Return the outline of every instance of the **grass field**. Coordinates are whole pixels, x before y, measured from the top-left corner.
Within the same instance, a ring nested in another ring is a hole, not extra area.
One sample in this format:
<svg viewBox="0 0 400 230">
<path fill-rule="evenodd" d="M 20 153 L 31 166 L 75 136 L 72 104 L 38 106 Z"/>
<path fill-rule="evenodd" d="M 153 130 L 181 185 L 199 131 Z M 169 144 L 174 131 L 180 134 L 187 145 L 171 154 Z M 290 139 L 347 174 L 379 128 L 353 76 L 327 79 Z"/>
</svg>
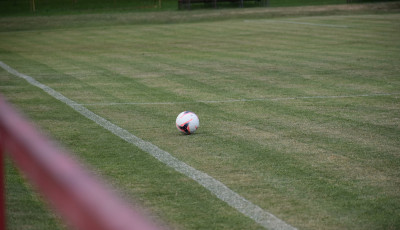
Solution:
<svg viewBox="0 0 400 230">
<path fill-rule="evenodd" d="M 400 15 L 398 10 L 388 11 L 348 12 L 340 14 L 335 10 L 318 15 L 298 14 L 270 17 L 268 9 L 249 10 L 205 11 L 190 14 L 190 23 L 182 23 L 182 14 L 159 14 L 170 18 L 161 23 L 149 12 L 147 22 L 143 13 L 136 23 L 126 23 L 134 17 L 130 14 L 102 15 L 112 21 L 102 24 L 82 19 L 101 15 L 71 16 L 61 25 L 62 16 L 47 19 L 49 23 L 34 23 L 45 19 L 32 17 L 19 18 L 10 26 L 6 23 L 9 18 L 0 19 L 0 61 L 50 87 L 109 121 L 168 152 L 178 159 L 218 180 L 240 195 L 298 229 L 400 229 Z M 126 196 L 146 207 L 159 219 L 173 229 L 262 229 L 260 225 L 220 200 L 196 182 L 168 167 L 137 147 L 121 139 L 24 80 L 0 68 L 0 92 L 38 126 L 72 151 L 96 173 L 103 176 Z M 52 229 L 63 228 L 23 180 L 11 163 L 7 160 L 7 217 L 9 229 Z M 174 124 L 177 115 L 184 110 L 194 111 L 200 117 L 200 128 L 193 136 L 180 135 Z M 199 20 L 206 14 L 215 15 L 209 21 Z M 28 28 L 22 23 L 30 21 L 36 26 Z"/>
</svg>

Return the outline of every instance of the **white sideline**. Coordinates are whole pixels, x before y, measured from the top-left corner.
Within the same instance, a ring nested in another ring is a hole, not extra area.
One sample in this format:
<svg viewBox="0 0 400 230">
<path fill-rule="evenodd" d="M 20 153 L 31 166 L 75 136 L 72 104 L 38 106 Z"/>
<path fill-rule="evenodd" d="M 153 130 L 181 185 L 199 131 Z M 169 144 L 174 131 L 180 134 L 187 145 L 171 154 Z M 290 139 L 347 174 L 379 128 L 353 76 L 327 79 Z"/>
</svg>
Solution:
<svg viewBox="0 0 400 230">
<path fill-rule="evenodd" d="M 89 103 L 82 103 L 76 105 L 102 106 L 123 105 L 161 105 L 182 104 L 205 103 L 205 104 L 222 103 L 244 102 L 267 101 L 278 101 L 308 99 L 331 99 L 344 98 L 367 97 L 386 96 L 390 96 L 399 95 L 400 93 L 377 93 L 373 94 L 369 94 L 347 95 L 336 95 L 306 96 L 292 97 L 270 98 L 263 98 L 243 99 L 239 99 L 217 100 L 204 100 L 188 102 L 123 102 L 117 103 L 119 102 Z"/>
<path fill-rule="evenodd" d="M 350 26 L 344 25 L 326 24 L 315 23 L 301 22 L 296 21 L 280 20 L 244 20 L 244 22 L 271 22 L 284 23 L 295 24 L 306 25 L 315 26 L 324 27 L 341 28 L 350 28 Z"/>
<path fill-rule="evenodd" d="M 11 74 L 26 80 L 28 83 L 41 89 L 53 97 L 66 104 L 79 113 L 89 119 L 126 141 L 136 146 L 142 150 L 148 153 L 160 161 L 194 180 L 215 195 L 220 199 L 246 216 L 252 219 L 265 228 L 273 230 L 294 230 L 295 228 L 281 220 L 272 214 L 264 210 L 233 191 L 219 181 L 205 173 L 190 166 L 174 157 L 169 153 L 161 149 L 155 145 L 149 142 L 147 142 L 105 119 L 92 112 L 83 106 L 64 96 L 60 93 L 49 87 L 37 81 L 33 78 L 27 75 L 20 73 L 16 70 L 1 61 L 0 62 L 0 66 L 5 70 Z"/>
</svg>

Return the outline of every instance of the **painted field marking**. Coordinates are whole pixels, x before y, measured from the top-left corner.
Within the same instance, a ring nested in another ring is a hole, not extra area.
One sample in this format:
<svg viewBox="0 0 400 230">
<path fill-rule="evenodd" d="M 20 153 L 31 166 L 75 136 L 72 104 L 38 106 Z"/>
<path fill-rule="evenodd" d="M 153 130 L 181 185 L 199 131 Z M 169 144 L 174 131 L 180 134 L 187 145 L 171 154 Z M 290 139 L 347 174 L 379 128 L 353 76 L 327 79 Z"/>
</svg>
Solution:
<svg viewBox="0 0 400 230">
<path fill-rule="evenodd" d="M 400 95 L 400 93 L 376 93 L 374 94 L 369 94 L 347 95 L 332 95 L 310 96 L 289 97 L 273 98 L 263 98 L 243 99 L 239 99 L 217 100 L 201 100 L 197 101 L 179 102 L 124 102 L 118 103 L 114 102 L 104 103 L 82 103 L 77 105 L 101 106 L 125 105 L 163 105 L 182 104 L 206 103 L 204 104 L 222 103 L 247 102 L 264 101 L 281 101 L 290 100 L 313 99 L 332 99 L 347 98 L 366 97 L 389 96 Z"/>
<path fill-rule="evenodd" d="M 1 61 L 0 62 L 0 66 L 9 73 L 25 80 L 32 85 L 41 89 L 51 96 L 64 103 L 85 117 L 93 121 L 97 124 L 124 140 L 136 146 L 170 167 L 194 180 L 212 193 L 226 203 L 265 228 L 272 230 L 292 230 L 296 229 L 275 216 L 249 201 L 235 192 L 219 181 L 205 173 L 190 166 L 174 157 L 169 153 L 161 149 L 152 143 L 145 141 L 129 132 L 92 112 L 83 106 L 66 97 L 60 93 L 29 76 L 21 73 Z"/>
<path fill-rule="evenodd" d="M 285 23 L 294 24 L 307 25 L 314 26 L 325 27 L 342 28 L 350 28 L 350 26 L 344 25 L 326 24 L 320 23 L 316 23 L 300 22 L 296 21 L 280 20 L 244 20 L 244 22 L 270 22 Z"/>
</svg>

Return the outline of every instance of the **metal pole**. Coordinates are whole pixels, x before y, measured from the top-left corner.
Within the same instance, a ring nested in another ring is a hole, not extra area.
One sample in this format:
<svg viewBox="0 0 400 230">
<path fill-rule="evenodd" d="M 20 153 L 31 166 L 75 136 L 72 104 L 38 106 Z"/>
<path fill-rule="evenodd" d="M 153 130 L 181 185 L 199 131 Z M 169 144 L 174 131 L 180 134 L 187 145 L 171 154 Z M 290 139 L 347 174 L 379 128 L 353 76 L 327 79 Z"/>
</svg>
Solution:
<svg viewBox="0 0 400 230">
<path fill-rule="evenodd" d="M 5 218 L 6 213 L 5 196 L 5 181 L 4 168 L 4 164 L 5 150 L 3 144 L 3 139 L 0 131 L 0 229 L 6 229 L 6 216 Z"/>
<path fill-rule="evenodd" d="M 36 10 L 35 4 L 35 0 L 32 0 L 31 3 L 31 8 L 32 12 L 35 12 Z"/>
</svg>

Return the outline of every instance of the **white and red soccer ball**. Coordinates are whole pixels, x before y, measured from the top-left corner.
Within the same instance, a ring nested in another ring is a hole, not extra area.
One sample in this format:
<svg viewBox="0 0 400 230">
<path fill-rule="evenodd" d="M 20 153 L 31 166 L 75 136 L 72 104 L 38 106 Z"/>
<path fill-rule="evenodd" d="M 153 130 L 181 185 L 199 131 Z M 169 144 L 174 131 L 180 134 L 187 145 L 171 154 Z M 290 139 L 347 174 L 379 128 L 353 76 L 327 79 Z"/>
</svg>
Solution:
<svg viewBox="0 0 400 230">
<path fill-rule="evenodd" d="M 180 113 L 176 119 L 176 126 L 178 129 L 180 131 L 185 134 L 191 134 L 195 132 L 199 126 L 199 120 L 196 114 L 190 111 L 185 111 L 181 113 Z"/>
</svg>

